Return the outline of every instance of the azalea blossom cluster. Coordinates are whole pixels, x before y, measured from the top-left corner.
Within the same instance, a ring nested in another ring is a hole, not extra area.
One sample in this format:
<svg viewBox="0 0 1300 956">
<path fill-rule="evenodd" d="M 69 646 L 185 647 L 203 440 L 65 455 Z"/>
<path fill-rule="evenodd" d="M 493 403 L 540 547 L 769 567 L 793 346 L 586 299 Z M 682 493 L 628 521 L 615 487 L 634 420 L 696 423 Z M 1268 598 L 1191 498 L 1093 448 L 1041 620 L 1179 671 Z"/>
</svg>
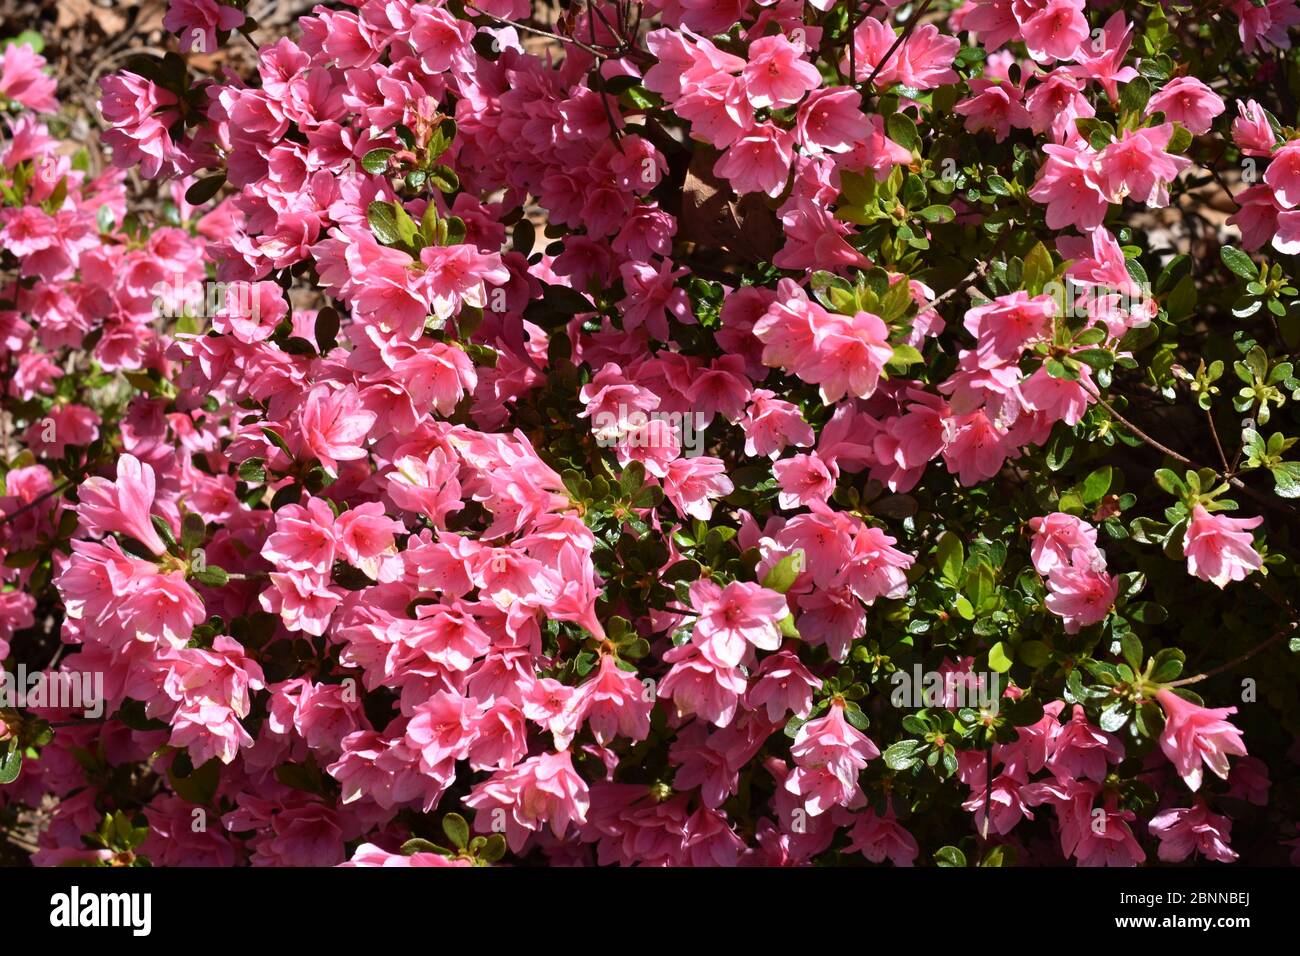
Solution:
<svg viewBox="0 0 1300 956">
<path fill-rule="evenodd" d="M 231 0 L 171 0 L 164 22 L 180 52 L 138 56 L 100 81 L 104 155 L 68 143 L 39 38 L 23 36 L 0 50 L 0 360 L 6 364 L 0 663 L 103 676 L 104 718 L 49 708 L 0 710 L 0 828 L 26 807 L 52 806 L 31 860 L 40 865 L 778 865 L 1007 861 L 1117 865 L 1282 853 L 1299 844 L 1300 793 L 1269 802 L 1276 766 L 1246 753 L 1254 728 L 1267 725 L 1269 753 L 1286 752 L 1260 702 L 1211 707 L 1197 694 L 1236 694 L 1235 661 L 1281 661 L 1294 626 L 1295 410 L 1293 279 L 1247 253 L 1300 251 L 1300 140 L 1274 90 L 1216 78 L 1209 51 L 1231 42 L 1246 74 L 1290 70 L 1296 0 L 1226 2 L 1212 24 L 1165 3 L 1129 8 L 1084 0 L 682 3 L 378 0 L 319 5 L 271 39 Z M 1234 202 L 1220 259 L 1193 267 L 1201 227 L 1157 239 L 1153 217 L 1218 187 Z M 974 680 L 992 699 L 890 703 L 890 676 L 917 668 Z M 202 75 L 191 55 L 218 50 L 236 30 L 255 41 L 255 67 Z M 1298 732 L 1285 659 L 1276 668 L 1287 731 Z M 1248 810 L 1252 850 L 1233 848 L 1233 822 Z M 1220 396 L 1225 361 L 1246 387 Z M 1235 166 L 1235 193 L 1206 157 Z M 148 197 L 128 190 L 127 169 L 149 184 Z"/>
</svg>

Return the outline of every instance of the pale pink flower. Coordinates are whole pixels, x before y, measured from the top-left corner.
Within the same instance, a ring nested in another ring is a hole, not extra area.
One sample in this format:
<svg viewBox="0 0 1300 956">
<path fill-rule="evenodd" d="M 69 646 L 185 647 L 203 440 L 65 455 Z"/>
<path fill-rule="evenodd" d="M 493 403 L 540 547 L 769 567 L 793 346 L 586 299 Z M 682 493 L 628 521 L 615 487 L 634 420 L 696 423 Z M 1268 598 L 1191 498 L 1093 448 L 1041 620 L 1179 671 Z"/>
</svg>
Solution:
<svg viewBox="0 0 1300 956">
<path fill-rule="evenodd" d="M 1223 588 L 1230 582 L 1243 580 L 1248 574 L 1262 567 L 1262 559 L 1254 547 L 1252 537 L 1248 532 L 1262 524 L 1263 518 L 1238 519 L 1210 513 L 1201 505 L 1195 505 L 1185 533 L 1183 547 L 1187 560 L 1188 573 Z"/>
<path fill-rule="evenodd" d="M 1184 861 L 1195 852 L 1215 862 L 1230 863 L 1237 860 L 1238 854 L 1230 848 L 1232 822 L 1228 817 L 1212 813 L 1203 800 L 1199 800 L 1190 808 L 1171 808 L 1156 814 L 1149 822 L 1148 828 L 1160 841 L 1158 856 L 1162 861 L 1175 863 Z"/>
<path fill-rule="evenodd" d="M 761 650 L 776 650 L 780 643 L 779 621 L 790 614 L 785 596 L 751 582 L 733 581 L 722 587 L 707 579 L 700 579 L 690 585 L 690 603 L 698 613 L 692 639 L 698 644 L 707 646 L 714 657 L 725 665 L 732 666 L 740 663 L 751 646 Z"/>
<path fill-rule="evenodd" d="M 804 94 L 820 85 L 821 77 L 816 67 L 802 57 L 803 47 L 792 43 L 781 34 L 756 39 L 748 48 L 748 62 L 742 73 L 747 97 L 755 108 L 788 106 L 798 102 Z"/>
<path fill-rule="evenodd" d="M 793 510 L 806 505 L 813 500 L 828 501 L 835 489 L 839 474 L 839 468 L 833 461 L 827 462 L 814 451 L 780 460 L 773 464 L 773 473 L 780 487 L 777 504 L 784 509 Z"/>
<path fill-rule="evenodd" d="M 1191 165 L 1190 159 L 1165 152 L 1173 132 L 1172 123 L 1165 123 L 1160 126 L 1125 132 L 1119 141 L 1110 144 L 1101 152 L 1097 162 L 1099 184 L 1111 201 L 1118 202 L 1127 196 L 1152 207 L 1168 204 L 1168 184 L 1174 180 L 1181 171 Z"/>
<path fill-rule="evenodd" d="M 758 124 L 728 146 L 714 166 L 715 174 L 728 180 L 738 193 L 762 192 L 772 197 L 779 196 L 785 187 L 793 158 L 793 132 L 781 129 L 770 122 Z"/>
<path fill-rule="evenodd" d="M 617 736 L 636 741 L 645 739 L 650 730 L 650 716 L 655 697 L 632 671 L 624 670 L 612 655 L 602 655 L 596 674 L 591 679 L 580 685 L 575 696 L 578 721 L 586 721 L 598 743 L 607 744 Z"/>
<path fill-rule="evenodd" d="M 1031 541 L 1031 555 L 1035 569 L 1041 575 L 1048 575 L 1054 567 L 1069 565 L 1075 551 L 1081 549 L 1090 555 L 1099 555 L 1104 568 L 1104 557 L 1097 549 L 1097 530 L 1078 517 L 1060 512 L 1055 512 L 1046 516 L 1030 519 L 1029 526 L 1034 535 Z"/>
<path fill-rule="evenodd" d="M 1276 136 L 1264 110 L 1254 99 L 1245 101 L 1237 101 L 1237 115 L 1232 122 L 1231 133 L 1233 142 L 1245 155 L 1266 157 L 1270 155 L 1276 142 Z"/>
<path fill-rule="evenodd" d="M 181 50 L 185 52 L 212 53 L 217 51 L 219 44 L 217 34 L 237 29 L 246 20 L 243 11 L 215 0 L 169 0 L 168 8 L 163 20 L 163 28 L 179 34 Z"/>
<path fill-rule="evenodd" d="M 0 96 L 13 100 L 30 109 L 42 113 L 56 113 L 59 107 L 55 96 L 57 81 L 43 71 L 47 61 L 27 43 L 12 42 L 0 54 Z"/>
<path fill-rule="evenodd" d="M 376 414 L 364 408 L 355 387 L 349 386 L 334 391 L 328 385 L 317 385 L 306 397 L 299 418 L 299 437 L 303 451 L 318 459 L 328 474 L 337 476 L 338 462 L 366 458 L 365 439 L 376 420 Z"/>
<path fill-rule="evenodd" d="M 793 652 L 781 650 L 765 657 L 755 673 L 756 679 L 747 692 L 746 705 L 752 709 L 765 709 L 768 719 L 774 723 L 782 722 L 790 712 L 801 718 L 806 717 L 811 710 L 814 692 L 822 683 L 808 670 Z"/>
<path fill-rule="evenodd" d="M 1065 631 L 1070 634 L 1076 633 L 1083 627 L 1101 622 L 1108 616 L 1118 594 L 1119 579 L 1102 570 L 1096 570 L 1085 565 L 1056 565 L 1047 576 L 1048 595 L 1045 604 L 1051 612 L 1062 618 Z"/>
<path fill-rule="evenodd" d="M 848 722 L 842 703 L 835 701 L 823 717 L 808 721 L 799 728 L 791 748 L 795 766 L 783 784 L 785 790 L 802 798 L 806 810 L 811 817 L 837 806 L 851 806 L 861 800 L 862 792 L 857 778 L 870 760 L 880 756 L 880 752 L 872 741 Z"/>
<path fill-rule="evenodd" d="M 103 534 L 119 532 L 130 536 L 158 555 L 165 553 L 167 548 L 149 516 L 155 497 L 155 474 L 153 468 L 128 453 L 118 458 L 116 482 L 100 477 L 91 477 L 82 484 L 78 492 L 79 500 L 78 513 L 87 531 Z"/>
<path fill-rule="evenodd" d="M 1156 699 L 1165 711 L 1165 725 L 1160 737 L 1160 748 L 1190 789 L 1199 790 L 1203 777 L 1202 763 L 1221 779 L 1227 779 L 1229 770 L 1228 756 L 1244 756 L 1247 752 L 1241 737 L 1241 731 L 1224 718 L 1236 712 L 1236 708 L 1204 708 L 1166 688 L 1156 693 Z"/>
<path fill-rule="evenodd" d="M 899 823 L 891 808 L 883 818 L 870 809 L 857 816 L 849 834 L 851 841 L 845 851 L 860 853 L 873 863 L 880 863 L 887 859 L 896 867 L 912 867 L 919 855 L 919 845 L 910 832 Z"/>
<path fill-rule="evenodd" d="M 1168 120 L 1181 124 L 1194 134 L 1203 134 L 1210 130 L 1214 118 L 1225 112 L 1226 107 L 1222 99 L 1200 80 L 1190 76 L 1174 78 L 1148 101 L 1147 116 L 1157 111 L 1163 112 Z"/>
<path fill-rule="evenodd" d="M 733 483 L 726 475 L 726 464 L 719 459 L 706 456 L 698 456 L 690 458 L 678 458 L 668 463 L 663 482 L 665 496 L 683 517 L 693 517 L 706 521 L 712 517 L 715 501 L 731 493 L 734 489 Z"/>
</svg>

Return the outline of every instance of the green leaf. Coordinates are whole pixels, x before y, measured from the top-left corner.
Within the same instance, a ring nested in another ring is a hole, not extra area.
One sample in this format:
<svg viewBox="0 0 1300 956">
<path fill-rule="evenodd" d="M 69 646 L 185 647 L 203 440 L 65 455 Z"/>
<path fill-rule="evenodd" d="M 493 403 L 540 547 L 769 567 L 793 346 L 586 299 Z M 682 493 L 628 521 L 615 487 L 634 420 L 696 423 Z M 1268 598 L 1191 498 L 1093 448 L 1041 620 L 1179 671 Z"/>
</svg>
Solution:
<svg viewBox="0 0 1300 956">
<path fill-rule="evenodd" d="M 1104 466 L 1093 471 L 1084 479 L 1082 491 L 1082 499 L 1085 504 L 1093 504 L 1102 499 L 1109 490 L 1113 479 L 1113 470 L 1111 466 Z"/>
<path fill-rule="evenodd" d="M 913 766 L 921 760 L 921 752 L 928 746 L 922 741 L 906 739 L 894 743 L 885 750 L 883 756 L 886 766 L 894 770 L 906 770 Z"/>
<path fill-rule="evenodd" d="M 460 188 L 460 182 L 456 173 L 448 166 L 439 163 L 429 173 L 429 182 L 445 194 L 451 194 Z"/>
<path fill-rule="evenodd" d="M 887 365 L 890 369 L 904 371 L 910 366 L 924 361 L 922 354 L 915 347 L 905 344 L 894 345 L 893 356 L 888 360 Z"/>
<path fill-rule="evenodd" d="M 1099 725 L 1102 730 L 1111 733 L 1118 731 L 1127 723 L 1132 713 L 1132 703 L 1124 698 L 1118 698 L 1108 702 L 1102 709 L 1099 716 Z"/>
<path fill-rule="evenodd" d="M 1182 478 L 1170 469 L 1163 468 L 1155 471 L 1153 478 L 1158 487 L 1170 494 L 1180 498 L 1187 496 L 1188 490 Z"/>
<path fill-rule="evenodd" d="M 1113 353 L 1106 349 L 1092 348 L 1071 353 L 1071 357 L 1088 365 L 1095 370 L 1105 370 L 1113 367 L 1115 360 Z"/>
<path fill-rule="evenodd" d="M 766 574 L 762 582 L 762 586 L 771 590 L 784 594 L 788 592 L 804 569 L 805 565 L 805 554 L 801 548 L 785 556 Z"/>
<path fill-rule="evenodd" d="M 1176 679 L 1181 675 L 1185 661 L 1185 654 L 1177 648 L 1165 648 L 1158 652 L 1153 659 L 1153 665 L 1150 677 L 1154 682 L 1165 683 Z"/>
<path fill-rule="evenodd" d="M 239 466 L 237 472 L 240 479 L 251 484 L 263 484 L 267 478 L 263 460 L 259 458 L 251 458 L 242 462 Z"/>
<path fill-rule="evenodd" d="M 192 572 L 192 577 L 201 584 L 211 587 L 223 587 L 229 582 L 229 575 L 223 568 L 213 565 L 208 565 L 201 571 Z"/>
<path fill-rule="evenodd" d="M 467 846 L 470 834 L 467 822 L 461 815 L 453 812 L 444 816 L 442 820 L 442 829 L 453 845 L 459 849 L 463 849 Z"/>
<path fill-rule="evenodd" d="M 1122 86 L 1120 97 L 1120 105 L 1122 110 L 1126 112 L 1140 113 L 1144 110 L 1151 95 L 1151 83 L 1144 77 L 1140 76 Z"/>
<path fill-rule="evenodd" d="M 1143 656 L 1143 649 L 1141 641 L 1136 634 L 1130 631 L 1121 636 L 1121 651 L 1123 658 L 1135 672 L 1139 672 L 1142 666 Z"/>
<path fill-rule="evenodd" d="M 1281 498 L 1295 498 L 1300 497 L 1300 462 L 1279 462 L 1270 469 L 1274 479 L 1274 490 Z"/>
<path fill-rule="evenodd" d="M 1036 670 L 1045 666 L 1050 658 L 1050 651 L 1046 644 L 1037 640 L 1024 640 L 1016 647 L 1016 656 L 1019 661 L 1032 669 Z"/>
<path fill-rule="evenodd" d="M 362 167 L 367 173 L 378 175 L 386 173 L 390 158 L 397 152 L 390 148 L 376 148 L 367 152 L 362 159 Z"/>
<path fill-rule="evenodd" d="M 177 774 L 175 763 L 168 771 L 168 780 L 176 794 L 189 803 L 200 805 L 210 805 L 214 797 L 220 780 L 221 764 L 220 760 L 213 758 L 184 776 Z"/>
<path fill-rule="evenodd" d="M 376 200 L 371 202 L 367 207 L 368 221 L 373 233 L 380 242 L 386 245 L 395 245 L 401 241 L 401 233 L 399 229 L 396 209 L 394 203 Z"/>
<path fill-rule="evenodd" d="M 1051 254 L 1043 242 L 1038 242 L 1024 258 L 1024 265 L 1022 273 L 1022 282 L 1026 291 L 1031 295 L 1037 295 L 1042 293 L 1044 288 L 1053 278 L 1056 273 Z"/>
<path fill-rule="evenodd" d="M 951 206 L 940 204 L 926 206 L 917 213 L 921 219 L 927 222 L 934 223 L 946 223 L 951 221 L 955 218 L 956 212 Z"/>
<path fill-rule="evenodd" d="M 185 201 L 192 206 L 200 206 L 215 196 L 226 181 L 226 175 L 224 173 L 204 178 L 197 181 L 189 187 L 185 194 Z"/>
<path fill-rule="evenodd" d="M 165 544 L 168 551 L 174 551 L 177 546 L 177 542 L 170 525 L 165 519 L 157 515 L 150 515 L 151 521 L 155 529 Z"/>
<path fill-rule="evenodd" d="M 507 844 L 505 838 L 502 834 L 492 834 L 487 839 L 482 849 L 478 855 L 479 860 L 488 863 L 495 863 L 504 858 L 507 851 Z"/>
<path fill-rule="evenodd" d="M 202 546 L 207 536 L 206 524 L 200 515 L 191 512 L 185 515 L 182 524 L 181 546 L 184 554 L 189 555 L 197 548 Z"/>
<path fill-rule="evenodd" d="M 11 737 L 8 743 L 8 749 L 0 759 L 0 785 L 11 783 L 17 779 L 21 771 L 23 759 L 22 751 L 18 749 L 18 742 L 16 737 Z"/>
<path fill-rule="evenodd" d="M 994 671 L 998 673 L 1004 673 L 1010 669 L 1013 663 L 1007 652 L 1006 648 L 1002 642 L 997 642 L 989 651 L 989 667 Z"/>
<path fill-rule="evenodd" d="M 934 854 L 934 859 L 937 866 L 947 868 L 964 868 L 968 865 L 964 853 L 955 846 L 944 846 Z"/>
<path fill-rule="evenodd" d="M 921 144 L 915 122 L 909 117 L 902 113 L 895 113 L 888 116 L 886 120 L 886 131 L 890 139 L 909 151 L 919 149 Z"/>
<path fill-rule="evenodd" d="M 1220 250 L 1221 259 L 1231 272 L 1241 278 L 1252 281 L 1258 278 L 1258 270 L 1253 262 L 1247 254 L 1232 246 L 1222 246 Z"/>
<path fill-rule="evenodd" d="M 965 562 L 965 556 L 963 544 L 959 536 L 950 531 L 945 531 L 939 537 L 936 544 L 936 558 L 941 581 L 954 588 L 958 587 Z"/>
</svg>

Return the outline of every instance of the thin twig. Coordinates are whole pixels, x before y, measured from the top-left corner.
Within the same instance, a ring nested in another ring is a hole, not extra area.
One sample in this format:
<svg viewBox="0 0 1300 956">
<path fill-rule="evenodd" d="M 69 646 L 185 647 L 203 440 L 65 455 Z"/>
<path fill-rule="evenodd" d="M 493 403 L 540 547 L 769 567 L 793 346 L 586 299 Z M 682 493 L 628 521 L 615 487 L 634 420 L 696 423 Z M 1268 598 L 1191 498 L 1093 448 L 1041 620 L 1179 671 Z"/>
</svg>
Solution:
<svg viewBox="0 0 1300 956">
<path fill-rule="evenodd" d="M 1297 628 L 1297 622 L 1293 621 L 1250 650 L 1227 662 L 1201 674 L 1171 682 L 1164 686 L 1171 687 L 1184 686 L 1200 682 L 1230 670 L 1281 640 Z"/>
<path fill-rule="evenodd" d="M 1230 477 L 1234 470 L 1229 464 L 1217 431 L 1211 411 L 1205 408 L 1205 413 L 1209 428 L 1221 462 L 1223 466 L 1223 474 Z"/>
<path fill-rule="evenodd" d="M 504 26 L 511 26 L 520 30 L 552 39 L 564 44 L 570 44 L 602 60 L 609 59 L 613 54 L 588 45 L 572 37 L 566 37 L 562 35 L 535 27 L 513 20 L 496 16 L 483 11 L 471 4 L 466 4 L 467 9 L 475 13 Z"/>
<path fill-rule="evenodd" d="M 1207 467 L 1192 460 L 1155 439 L 1122 415 L 1094 389 L 1080 379 L 1079 386 L 1116 420 L 1143 442 L 1187 467 L 1199 470 Z M 1218 472 L 1210 467 L 1210 470 L 1215 476 L 1241 491 L 1263 505 L 1294 515 L 1295 510 L 1284 502 L 1257 491 L 1239 478 Z"/>
<path fill-rule="evenodd" d="M 71 482 L 66 480 L 45 492 L 11 512 L 0 515 L 0 525 L 1 525 L 35 507 L 44 501 L 58 494 L 70 486 Z"/>
<path fill-rule="evenodd" d="M 932 0 L 925 0 L 908 21 L 902 32 L 897 38 L 862 85 L 867 86 L 871 85 L 881 70 L 902 44 L 908 38 L 932 3 Z"/>
</svg>

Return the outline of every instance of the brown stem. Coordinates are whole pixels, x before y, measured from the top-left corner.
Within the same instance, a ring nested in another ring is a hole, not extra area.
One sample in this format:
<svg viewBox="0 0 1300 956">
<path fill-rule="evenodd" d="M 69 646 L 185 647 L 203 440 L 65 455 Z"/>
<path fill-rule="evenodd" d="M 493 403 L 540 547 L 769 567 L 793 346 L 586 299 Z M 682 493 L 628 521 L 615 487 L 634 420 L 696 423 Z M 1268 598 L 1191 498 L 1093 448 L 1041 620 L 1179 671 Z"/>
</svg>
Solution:
<svg viewBox="0 0 1300 956">
<path fill-rule="evenodd" d="M 0 525 L 1 525 L 35 507 L 44 501 L 58 494 L 70 486 L 70 481 L 64 481 L 45 492 L 11 512 L 0 516 Z"/>
<path fill-rule="evenodd" d="M 602 60 L 611 58 L 611 54 L 586 44 L 579 40 L 535 27 L 517 21 L 495 16 L 479 9 L 472 4 L 466 4 L 466 8 L 475 14 L 480 15 L 501 25 L 511 26 L 523 31 L 553 39 L 563 44 L 572 45 Z"/>
<path fill-rule="evenodd" d="M 1080 379 L 1079 385 L 1114 418 L 1143 442 L 1177 461 L 1187 467 L 1199 470 L 1206 467 L 1175 451 L 1152 437 L 1122 415 L 1095 390 Z M 1209 469 L 1220 479 L 1231 485 L 1261 504 L 1294 516 L 1296 510 L 1283 502 L 1257 491 L 1238 478 Z"/>
<path fill-rule="evenodd" d="M 1205 414 L 1220 460 L 1223 466 L 1223 474 L 1226 476 L 1231 476 L 1234 470 L 1229 464 L 1217 431 L 1212 414 L 1209 409 L 1205 409 Z"/>
<path fill-rule="evenodd" d="M 926 0 L 911 17 L 903 30 L 864 82 L 863 86 L 870 86 L 884 66 L 916 27 L 931 4 L 933 0 Z"/>
<path fill-rule="evenodd" d="M 1164 686 L 1171 687 L 1184 686 L 1197 683 L 1230 670 L 1274 644 L 1278 642 L 1297 628 L 1297 622 L 1293 621 L 1250 650 L 1223 664 L 1208 671 L 1196 675 L 1171 682 Z"/>
</svg>

